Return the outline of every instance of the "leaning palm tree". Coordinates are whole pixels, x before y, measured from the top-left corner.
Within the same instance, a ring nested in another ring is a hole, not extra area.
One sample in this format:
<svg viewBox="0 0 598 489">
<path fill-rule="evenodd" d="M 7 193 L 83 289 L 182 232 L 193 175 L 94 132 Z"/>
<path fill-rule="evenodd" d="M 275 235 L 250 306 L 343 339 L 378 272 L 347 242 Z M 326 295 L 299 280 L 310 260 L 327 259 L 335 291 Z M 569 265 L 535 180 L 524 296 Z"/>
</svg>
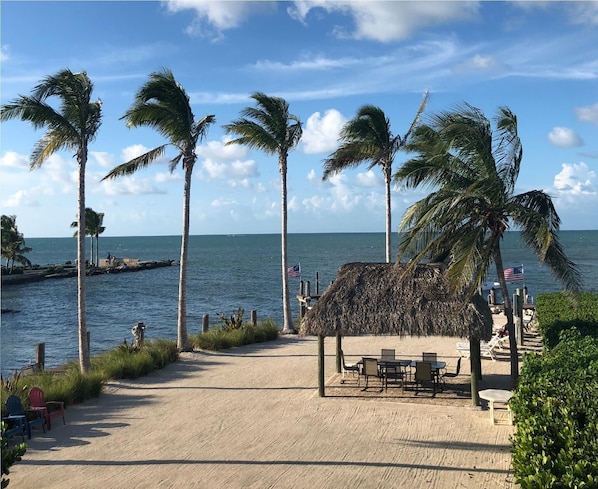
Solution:
<svg viewBox="0 0 598 489">
<path fill-rule="evenodd" d="M 428 92 L 425 92 L 415 117 L 408 131 L 402 137 L 391 133 L 390 121 L 381 108 L 371 105 L 364 105 L 358 111 L 356 116 L 345 124 L 340 133 L 341 146 L 324 161 L 324 168 L 323 181 L 347 168 L 353 168 L 364 162 L 369 162 L 368 170 L 377 165 L 381 168 L 385 184 L 386 218 L 386 262 L 391 263 L 391 192 L 390 185 L 392 174 L 392 167 L 396 153 L 404 147 L 406 142 L 427 104 Z"/>
<path fill-rule="evenodd" d="M 227 142 L 227 144 L 241 144 L 264 151 L 269 154 L 277 154 L 279 169 L 281 176 L 281 191 L 282 197 L 281 208 L 282 228 L 281 237 L 282 259 L 283 315 L 283 326 L 282 333 L 290 333 L 294 332 L 291 316 L 287 269 L 287 163 L 289 151 L 296 147 L 302 136 L 302 126 L 299 118 L 289 113 L 289 105 L 284 99 L 257 92 L 250 96 L 257 102 L 257 107 L 247 107 L 240 112 L 242 117 L 223 127 L 227 133 L 238 135 L 236 139 Z"/>
<path fill-rule="evenodd" d="M 511 376 L 514 383 L 518 376 L 518 355 L 514 329 L 512 308 L 505 278 L 500 244 L 505 232 L 513 227 L 520 231 L 523 244 L 534 251 L 566 289 L 574 291 L 580 287 L 581 275 L 576 265 L 568 259 L 558 239 L 560 220 L 549 195 L 538 189 L 515 195 L 515 187 L 522 159 L 522 146 L 518 134 L 516 116 L 506 107 L 499 107 L 495 120 L 495 129 L 479 109 L 464 103 L 451 111 L 438 113 L 430 117 L 430 122 L 416 128 L 406 150 L 417 154 L 395 173 L 394 178 L 407 187 L 429 186 L 435 191 L 406 210 L 399 228 L 403 232 L 399 246 L 399 258 L 407 256 L 412 258 L 411 267 L 425 259 L 432 260 L 447 259 L 451 288 L 465 292 L 471 297 L 483 281 L 490 267 L 494 263 L 504 302 L 511 354 Z"/>
<path fill-rule="evenodd" d="M 31 169 L 38 168 L 53 154 L 61 150 L 75 151 L 78 165 L 78 245 L 77 249 L 78 277 L 78 335 L 80 368 L 83 373 L 91 371 L 91 364 L 86 325 L 85 256 L 85 172 L 88 155 L 88 146 L 95 138 L 101 123 L 101 100 L 91 101 L 93 85 L 85 72 L 73 73 L 67 68 L 44 79 L 33 90 L 31 96 L 20 96 L 1 108 L 0 121 L 17 118 L 31 123 L 35 129 L 45 127 L 47 131 L 33 148 L 30 160 Z M 55 109 L 47 101 L 55 96 L 60 102 L 60 109 Z"/>
<path fill-rule="evenodd" d="M 148 126 L 155 129 L 166 138 L 168 142 L 112 169 L 102 180 L 109 179 L 131 174 L 155 161 L 164 154 L 166 147 L 170 145 L 174 146 L 178 153 L 170 162 L 169 169 L 172 173 L 181 159 L 184 172 L 183 221 L 179 279 L 177 335 L 177 347 L 181 350 L 189 350 L 189 345 L 187 329 L 186 294 L 190 207 L 190 196 L 192 171 L 197 158 L 195 150 L 198 142 L 204 138 L 210 125 L 215 121 L 215 115 L 208 115 L 196 121 L 191 108 L 189 97 L 183 87 L 176 81 L 172 72 L 166 69 L 149 74 L 149 79 L 137 92 L 133 104 L 121 119 L 125 119 L 128 127 Z"/>
</svg>

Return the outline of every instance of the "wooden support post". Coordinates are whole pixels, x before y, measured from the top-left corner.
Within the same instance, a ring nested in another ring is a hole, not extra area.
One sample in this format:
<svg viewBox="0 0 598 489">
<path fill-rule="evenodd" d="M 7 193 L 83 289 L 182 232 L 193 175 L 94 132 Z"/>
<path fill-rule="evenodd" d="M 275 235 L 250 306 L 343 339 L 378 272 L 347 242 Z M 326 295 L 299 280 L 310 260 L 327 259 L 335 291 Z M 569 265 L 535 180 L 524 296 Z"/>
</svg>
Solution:
<svg viewBox="0 0 598 489">
<path fill-rule="evenodd" d="M 202 320 L 202 333 L 207 333 L 209 330 L 209 316 L 208 314 L 204 314 Z"/>
<path fill-rule="evenodd" d="M 482 379 L 481 368 L 479 338 L 475 337 L 470 337 L 470 348 L 471 386 L 471 390 L 472 406 L 479 406 L 480 400 L 478 390 L 478 380 Z"/>
<path fill-rule="evenodd" d="M 336 337 L 336 372 L 339 373 L 342 371 L 341 360 L 342 340 L 342 336 L 341 336 L 340 332 L 337 332 Z"/>
<path fill-rule="evenodd" d="M 43 371 L 45 367 L 45 343 L 38 343 L 36 346 L 36 357 L 35 368 L 38 370 Z"/>
<path fill-rule="evenodd" d="M 318 295 L 319 295 L 319 274 L 320 273 L 316 272 L 316 277 L 315 290 L 315 294 Z"/>
<path fill-rule="evenodd" d="M 318 377 L 319 397 L 325 397 L 325 377 L 324 372 L 325 366 L 324 341 L 325 337 L 322 335 L 318 335 Z"/>
<path fill-rule="evenodd" d="M 255 328 L 257 325 L 257 314 L 255 310 L 251 310 L 250 313 L 250 319 L 251 323 Z"/>
<path fill-rule="evenodd" d="M 522 290 L 518 288 L 513 296 L 513 304 L 514 326 L 516 336 L 517 346 L 523 346 L 523 335 L 524 337 L 523 328 L 523 295 Z"/>
</svg>

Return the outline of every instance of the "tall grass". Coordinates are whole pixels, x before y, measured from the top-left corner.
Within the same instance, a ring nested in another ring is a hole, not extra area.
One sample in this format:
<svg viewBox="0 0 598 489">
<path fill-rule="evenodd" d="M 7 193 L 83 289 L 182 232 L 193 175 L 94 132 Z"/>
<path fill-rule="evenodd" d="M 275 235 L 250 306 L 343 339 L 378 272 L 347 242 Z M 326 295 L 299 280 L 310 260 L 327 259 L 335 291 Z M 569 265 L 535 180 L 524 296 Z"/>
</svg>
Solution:
<svg viewBox="0 0 598 489">
<path fill-rule="evenodd" d="M 255 327 L 250 323 L 245 323 L 237 329 L 214 329 L 204 333 L 200 333 L 196 335 L 191 335 L 189 339 L 193 347 L 206 350 L 217 351 L 234 347 L 274 340 L 278 338 L 279 332 L 273 320 L 259 322 Z"/>
</svg>

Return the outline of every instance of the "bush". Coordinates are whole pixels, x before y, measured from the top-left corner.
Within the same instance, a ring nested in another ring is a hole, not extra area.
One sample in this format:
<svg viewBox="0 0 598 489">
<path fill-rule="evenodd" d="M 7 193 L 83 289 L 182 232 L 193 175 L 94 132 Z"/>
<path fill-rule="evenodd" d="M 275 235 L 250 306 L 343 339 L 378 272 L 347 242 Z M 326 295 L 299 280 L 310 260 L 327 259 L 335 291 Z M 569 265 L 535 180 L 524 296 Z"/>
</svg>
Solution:
<svg viewBox="0 0 598 489">
<path fill-rule="evenodd" d="M 26 451 L 26 443 L 21 443 L 11 448 L 8 448 L 8 441 L 3 436 L 1 439 L 1 454 L 2 460 L 1 464 L 2 472 L 2 479 L 0 487 L 3 489 L 9 485 L 9 479 L 4 477 L 9 475 L 10 471 L 9 468 L 17 462 L 21 461 L 22 457 Z M 4 421 L 2 421 L 2 433 L 4 433 L 5 427 Z"/>
<path fill-rule="evenodd" d="M 540 356 L 526 355 L 518 385 L 510 405 L 515 417 L 517 430 L 512 439 L 513 468 L 516 482 L 523 488 L 598 488 L 598 387 L 598 338 L 582 335 L 573 328 L 562 333 L 560 342 L 551 350 Z"/>
<path fill-rule="evenodd" d="M 574 327 L 583 335 L 598 337 L 598 294 L 588 293 L 587 292 L 572 296 L 561 293 L 539 294 L 536 299 L 536 305 L 539 312 L 538 317 L 538 327 L 542 335 L 544 347 L 548 349 L 553 348 L 558 344 L 561 332 Z"/>
<path fill-rule="evenodd" d="M 193 347 L 206 350 L 217 351 L 239 346 L 273 340 L 277 338 L 279 333 L 273 319 L 259 323 L 255 326 L 249 323 L 242 324 L 242 327 L 233 329 L 214 329 L 207 332 L 191 336 L 190 341 Z"/>
</svg>

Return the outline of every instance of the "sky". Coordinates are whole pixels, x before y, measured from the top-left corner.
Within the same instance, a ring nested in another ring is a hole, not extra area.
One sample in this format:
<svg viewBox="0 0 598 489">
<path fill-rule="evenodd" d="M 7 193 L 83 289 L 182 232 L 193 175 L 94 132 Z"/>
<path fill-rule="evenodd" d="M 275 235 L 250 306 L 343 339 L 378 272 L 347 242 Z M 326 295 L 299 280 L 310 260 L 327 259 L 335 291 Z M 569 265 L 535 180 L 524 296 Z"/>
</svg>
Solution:
<svg viewBox="0 0 598 489">
<path fill-rule="evenodd" d="M 394 135 L 406 133 L 427 90 L 431 94 L 422 120 L 438 111 L 452 110 L 464 101 L 480 109 L 492 121 L 499 106 L 507 106 L 516 114 L 524 155 L 515 193 L 542 189 L 552 197 L 564 230 L 598 229 L 598 2 L 484 2 L 322 1 L 268 2 L 177 0 L 173 1 L 39 1 L 0 1 L 1 21 L 0 83 L 2 105 L 29 92 L 45 77 L 67 68 L 74 72 L 86 71 L 94 85 L 93 100 L 102 99 L 103 122 L 91 146 L 86 173 L 86 206 L 104 214 L 105 236 L 181 235 L 184 176 L 180 167 L 170 174 L 167 161 L 176 154 L 173 149 L 149 167 L 128 177 L 100 182 L 113 167 L 166 142 L 160 134 L 148 128 L 127 128 L 121 119 L 150 73 L 168 67 L 189 95 L 196 119 L 215 114 L 216 120 L 197 149 L 198 159 L 192 174 L 190 231 L 192 235 L 281 233 L 281 193 L 277 157 L 231 144 L 222 127 L 238 118 L 243 108 L 255 105 L 249 95 L 258 91 L 288 100 L 290 112 L 302 120 L 303 138 L 288 158 L 288 233 L 354 232 L 385 232 L 384 186 L 381 169 L 364 164 L 322 181 L 323 161 L 339 146 L 339 130 L 365 104 L 377 105 L 388 115 Z M 29 156 L 34 145 L 45 133 L 19 120 L 10 120 L 0 126 L 0 213 L 17 216 L 17 229 L 27 237 L 72 237 L 77 210 L 77 167 L 74 155 L 64 152 L 53 155 L 39 169 L 29 170 Z M 406 208 L 429 193 L 430 189 L 405 190 L 392 185 L 392 228 L 396 231 Z M 398 152 L 394 164 L 395 171 L 410 155 Z"/>
</svg>

